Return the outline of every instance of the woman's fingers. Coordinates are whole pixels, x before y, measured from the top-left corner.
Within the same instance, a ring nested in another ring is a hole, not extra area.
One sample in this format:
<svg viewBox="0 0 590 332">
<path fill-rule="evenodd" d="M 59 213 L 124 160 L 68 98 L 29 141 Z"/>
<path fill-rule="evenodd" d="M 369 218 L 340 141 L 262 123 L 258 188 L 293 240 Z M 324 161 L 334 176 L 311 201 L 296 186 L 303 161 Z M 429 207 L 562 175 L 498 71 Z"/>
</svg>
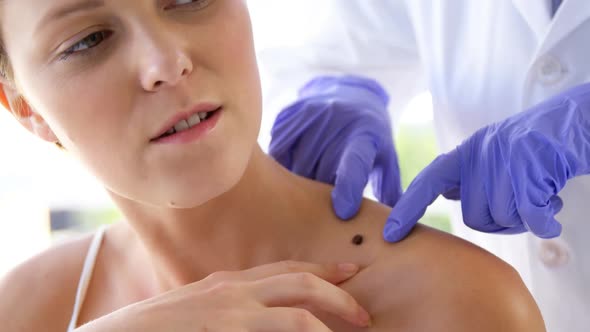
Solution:
<svg viewBox="0 0 590 332">
<path fill-rule="evenodd" d="M 107 315 L 97 320 L 101 325 L 100 331 L 109 331 L 130 329 L 149 332 L 166 331 L 186 332 L 199 330 L 216 331 L 233 331 L 274 332 L 278 331 L 293 332 L 306 331 L 321 332 L 332 331 L 314 314 L 316 309 L 341 317 L 345 321 L 359 327 L 366 327 L 370 325 L 369 315 L 355 300 L 352 296 L 334 284 L 348 279 L 359 271 L 357 265 L 323 265 L 289 261 L 264 265 L 243 271 L 219 272 L 199 281 L 122 309 L 115 316 Z M 311 309 L 294 308 L 298 306 Z"/>
<path fill-rule="evenodd" d="M 333 314 L 359 327 L 365 327 L 370 325 L 370 315 L 356 301 L 349 293 L 309 272 L 282 274 L 252 282 L 250 290 L 252 295 L 265 306 L 270 307 L 290 307 L 303 305 L 309 307 Z"/>
<path fill-rule="evenodd" d="M 251 324 L 248 329 L 248 331 L 262 332 L 292 332 L 296 331 L 333 332 L 329 328 L 310 312 L 304 309 L 295 308 L 277 307 L 254 313 L 257 316 L 250 320 Z"/>
<path fill-rule="evenodd" d="M 214 291 L 212 297 L 218 299 L 227 299 L 235 305 L 242 302 L 236 299 L 244 299 L 243 304 L 248 304 L 258 303 L 261 310 L 255 310 L 256 315 L 265 315 L 264 319 L 257 316 L 247 320 L 254 324 L 250 330 L 255 331 L 330 331 L 313 313 L 304 309 L 292 307 L 301 306 L 333 314 L 358 327 L 366 327 L 370 325 L 370 316 L 356 301 L 350 294 L 335 285 L 348 279 L 358 272 L 358 266 L 354 264 L 339 264 L 325 265 L 294 261 L 284 261 L 264 265 L 241 271 L 221 272 L 215 273 L 199 283 L 205 281 L 210 290 Z"/>
</svg>

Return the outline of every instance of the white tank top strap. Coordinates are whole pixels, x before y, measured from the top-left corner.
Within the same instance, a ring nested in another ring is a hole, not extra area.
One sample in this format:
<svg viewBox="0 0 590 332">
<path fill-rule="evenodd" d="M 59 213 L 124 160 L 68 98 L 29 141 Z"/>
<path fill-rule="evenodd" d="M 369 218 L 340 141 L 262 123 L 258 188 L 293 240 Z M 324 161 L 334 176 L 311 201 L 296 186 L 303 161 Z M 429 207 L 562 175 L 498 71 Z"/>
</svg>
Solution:
<svg viewBox="0 0 590 332">
<path fill-rule="evenodd" d="M 91 243 L 86 256 L 77 289 L 74 307 L 70 322 L 68 328 L 68 332 L 73 331 L 77 326 L 78 319 L 86 294 L 93 272 L 97 256 L 106 230 L 106 226 L 102 225 L 96 232 Z"/>
</svg>

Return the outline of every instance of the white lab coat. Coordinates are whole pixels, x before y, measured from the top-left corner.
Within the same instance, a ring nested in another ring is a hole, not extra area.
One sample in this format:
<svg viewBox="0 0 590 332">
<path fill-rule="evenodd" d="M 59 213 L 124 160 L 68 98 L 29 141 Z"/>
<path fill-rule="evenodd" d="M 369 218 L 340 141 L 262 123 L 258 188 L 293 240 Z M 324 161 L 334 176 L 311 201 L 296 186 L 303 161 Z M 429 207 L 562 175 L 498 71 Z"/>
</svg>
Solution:
<svg viewBox="0 0 590 332">
<path fill-rule="evenodd" d="M 316 74 L 355 73 L 374 77 L 385 85 L 392 98 L 391 111 L 395 122 L 399 110 L 418 92 L 427 89 L 432 93 L 436 131 L 441 149 L 449 151 L 479 128 L 517 113 L 569 87 L 590 81 L 590 0 L 565 0 L 552 20 L 549 0 L 322 0 L 279 1 L 265 1 L 264 13 L 258 11 L 259 7 L 252 6 L 255 33 L 266 35 L 258 45 L 265 98 L 265 112 L 276 112 L 285 104 L 295 99 L 295 89 Z M 549 332 L 575 332 L 590 331 L 590 219 L 590 180 L 587 176 L 569 181 L 561 196 L 566 204 L 557 218 L 564 225 L 561 237 L 551 240 L 542 240 L 528 234 L 509 236 L 492 235 L 475 232 L 463 225 L 459 205 L 453 223 L 457 234 L 491 251 L 514 266 L 520 273 L 539 304 Z M 273 116 L 268 116 L 263 124 L 261 142 L 267 142 Z M 264 20 L 264 15 L 274 15 L 272 21 Z M 253 4 L 265 0 L 250 0 Z"/>
</svg>

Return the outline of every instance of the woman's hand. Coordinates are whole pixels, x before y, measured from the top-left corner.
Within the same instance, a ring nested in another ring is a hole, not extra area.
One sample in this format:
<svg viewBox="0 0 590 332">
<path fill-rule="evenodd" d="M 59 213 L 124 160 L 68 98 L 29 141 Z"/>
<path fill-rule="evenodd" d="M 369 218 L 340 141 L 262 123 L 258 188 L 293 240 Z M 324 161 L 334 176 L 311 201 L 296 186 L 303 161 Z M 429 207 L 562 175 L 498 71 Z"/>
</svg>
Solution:
<svg viewBox="0 0 590 332">
<path fill-rule="evenodd" d="M 200 281 L 121 309 L 81 327 L 75 331 L 82 332 L 107 331 L 112 332 L 127 331 L 157 332 L 164 331 L 186 332 L 203 331 L 220 332 L 243 331 L 259 332 L 268 331 L 332 331 L 309 311 L 295 306 L 301 306 L 333 314 L 358 327 L 370 326 L 370 315 L 355 301 L 352 296 L 336 285 L 358 273 L 358 267 L 354 265 L 319 265 L 300 262 L 284 261 L 252 268 L 248 270 L 231 272 L 217 272 Z"/>
</svg>

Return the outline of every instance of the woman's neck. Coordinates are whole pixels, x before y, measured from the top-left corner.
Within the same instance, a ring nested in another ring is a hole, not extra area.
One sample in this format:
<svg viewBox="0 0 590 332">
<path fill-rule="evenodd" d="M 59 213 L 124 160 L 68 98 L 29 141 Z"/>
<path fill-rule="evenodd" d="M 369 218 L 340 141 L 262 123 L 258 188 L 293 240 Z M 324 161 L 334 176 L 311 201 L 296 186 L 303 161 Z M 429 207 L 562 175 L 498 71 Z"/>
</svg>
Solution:
<svg viewBox="0 0 590 332">
<path fill-rule="evenodd" d="M 115 197 L 117 203 L 127 218 L 136 243 L 144 249 L 146 259 L 150 260 L 161 288 L 169 289 L 198 280 L 216 271 L 239 270 L 279 260 L 305 258 L 308 254 L 300 250 L 310 247 L 303 244 L 319 233 L 314 228 L 323 222 L 317 222 L 311 218 L 332 217 L 327 188 L 291 174 L 265 154 L 257 147 L 242 178 L 230 191 L 194 209 L 154 209 Z M 324 203 L 318 205 L 318 199 Z"/>
</svg>

